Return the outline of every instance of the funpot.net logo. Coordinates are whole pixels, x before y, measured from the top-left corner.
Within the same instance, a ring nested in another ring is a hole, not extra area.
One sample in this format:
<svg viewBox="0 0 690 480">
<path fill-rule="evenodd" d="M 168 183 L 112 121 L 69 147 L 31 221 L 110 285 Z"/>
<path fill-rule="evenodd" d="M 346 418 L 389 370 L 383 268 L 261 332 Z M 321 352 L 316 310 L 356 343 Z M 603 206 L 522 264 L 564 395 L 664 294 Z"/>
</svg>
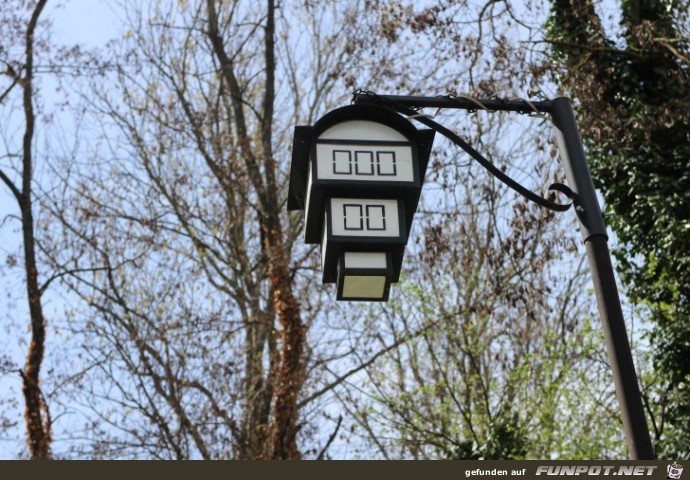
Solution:
<svg viewBox="0 0 690 480">
<path fill-rule="evenodd" d="M 651 476 L 657 468 L 657 466 L 649 465 L 575 465 L 542 465 L 537 467 L 536 472 L 536 476 L 598 476 L 603 475 L 626 476 Z"/>
<path fill-rule="evenodd" d="M 684 467 L 676 462 L 672 464 L 667 466 L 667 477 L 668 479 L 679 480 L 681 477 L 682 472 Z"/>
</svg>

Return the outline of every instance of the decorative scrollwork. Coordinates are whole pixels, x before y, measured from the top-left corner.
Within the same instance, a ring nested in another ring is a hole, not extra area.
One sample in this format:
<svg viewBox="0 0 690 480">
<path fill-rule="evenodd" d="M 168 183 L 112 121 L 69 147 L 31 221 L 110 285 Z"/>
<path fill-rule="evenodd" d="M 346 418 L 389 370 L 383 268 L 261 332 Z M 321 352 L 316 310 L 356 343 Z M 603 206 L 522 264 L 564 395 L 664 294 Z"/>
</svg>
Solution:
<svg viewBox="0 0 690 480">
<path fill-rule="evenodd" d="M 572 206 L 573 202 L 562 204 L 554 201 L 555 194 L 552 192 L 558 192 L 566 195 L 569 199 L 574 200 L 575 194 L 569 187 L 561 183 L 553 183 L 548 188 L 549 198 L 545 198 L 531 191 L 503 172 L 469 144 L 454 132 L 435 121 L 431 116 L 419 115 L 419 111 L 410 107 L 393 103 L 370 91 L 358 90 L 354 95 L 364 95 L 380 100 L 380 105 L 393 109 L 400 113 L 413 118 L 444 136 L 461 148 L 497 179 L 515 191 L 534 203 L 549 210 L 562 212 L 567 210 Z"/>
</svg>

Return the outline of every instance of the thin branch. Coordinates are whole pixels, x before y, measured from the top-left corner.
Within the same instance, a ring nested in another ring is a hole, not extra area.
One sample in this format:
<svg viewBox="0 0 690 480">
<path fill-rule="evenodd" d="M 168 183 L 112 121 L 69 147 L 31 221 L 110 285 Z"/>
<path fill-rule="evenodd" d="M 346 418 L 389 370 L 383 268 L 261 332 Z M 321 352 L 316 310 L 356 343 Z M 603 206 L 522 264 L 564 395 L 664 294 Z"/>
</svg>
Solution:
<svg viewBox="0 0 690 480">
<path fill-rule="evenodd" d="M 91 268 L 81 268 L 68 270 L 64 270 L 54 274 L 39 288 L 39 294 L 42 295 L 48 287 L 54 280 L 58 279 L 67 275 L 74 275 L 80 273 L 103 271 L 108 270 L 108 267 L 93 267 Z"/>
<path fill-rule="evenodd" d="M 11 191 L 13 195 L 16 199 L 19 205 L 21 206 L 23 201 L 21 192 L 18 189 L 8 176 L 0 169 L 0 178 L 8 187 Z"/>
<path fill-rule="evenodd" d="M 684 55 L 677 49 L 673 46 L 670 39 L 664 38 L 655 38 L 654 41 L 660 44 L 666 48 L 674 55 L 687 64 L 690 65 L 690 58 Z"/>
<path fill-rule="evenodd" d="M 322 460 L 326 451 L 327 451 L 330 446 L 334 440 L 339 430 L 342 423 L 343 418 L 342 415 L 339 415 L 337 424 L 333 432 L 329 438 L 326 444 L 317 457 L 317 460 Z"/>
<path fill-rule="evenodd" d="M 15 76 L 11 84 L 0 97 L 0 104 L 2 104 L 2 103 L 12 90 L 18 83 L 18 80 Z"/>
<path fill-rule="evenodd" d="M 304 399 L 297 405 L 300 409 L 310 402 L 329 392 L 355 374 L 369 367 L 374 363 L 382 356 L 397 348 L 408 341 L 421 335 L 438 322 L 434 322 L 421 328 L 419 331 L 411 333 L 402 337 L 386 347 L 379 351 L 365 362 L 351 369 L 331 383 Z"/>
</svg>

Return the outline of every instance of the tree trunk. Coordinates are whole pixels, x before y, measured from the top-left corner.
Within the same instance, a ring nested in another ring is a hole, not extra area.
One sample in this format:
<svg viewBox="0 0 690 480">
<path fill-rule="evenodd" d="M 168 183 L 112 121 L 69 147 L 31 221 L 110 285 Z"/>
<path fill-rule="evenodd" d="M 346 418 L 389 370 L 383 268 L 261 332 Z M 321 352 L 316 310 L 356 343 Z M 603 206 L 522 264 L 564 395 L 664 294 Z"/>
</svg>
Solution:
<svg viewBox="0 0 690 480">
<path fill-rule="evenodd" d="M 278 189 L 275 172 L 276 167 L 272 150 L 272 128 L 275 92 L 275 5 L 273 0 L 268 0 L 264 47 L 265 70 L 266 74 L 260 127 L 261 153 L 257 155 L 254 149 L 248 132 L 243 103 L 243 93 L 235 73 L 233 63 L 225 50 L 223 40 L 218 29 L 218 14 L 213 0 L 207 0 L 207 9 L 209 25 L 208 34 L 221 69 L 221 73 L 229 88 L 238 138 L 239 148 L 246 165 L 250 180 L 259 197 L 260 225 L 268 258 L 268 269 L 274 306 L 281 329 L 279 333 L 280 345 L 280 360 L 274 377 L 274 413 L 272 421 L 270 442 L 263 456 L 272 459 L 297 459 L 301 456 L 297 447 L 298 417 L 297 399 L 304 380 L 304 327 L 302 323 L 299 304 L 294 296 L 289 268 L 289 250 L 285 244 L 280 219 L 280 203 L 277 195 Z"/>
<path fill-rule="evenodd" d="M 23 139 L 23 159 L 22 188 L 20 204 L 22 220 L 24 255 L 28 299 L 31 322 L 31 340 L 24 369 L 21 373 L 25 400 L 25 417 L 28 435 L 28 444 L 32 459 L 50 459 L 50 419 L 47 407 L 40 389 L 40 371 L 44 355 L 45 343 L 45 320 L 42 309 L 41 292 L 38 283 L 38 275 L 35 251 L 34 224 L 32 212 L 32 146 L 35 118 L 33 107 L 33 54 L 34 32 L 40 14 L 47 0 L 41 0 L 36 6 L 27 29 L 26 40 L 26 73 L 22 83 L 23 89 L 23 105 L 26 123 Z"/>
</svg>

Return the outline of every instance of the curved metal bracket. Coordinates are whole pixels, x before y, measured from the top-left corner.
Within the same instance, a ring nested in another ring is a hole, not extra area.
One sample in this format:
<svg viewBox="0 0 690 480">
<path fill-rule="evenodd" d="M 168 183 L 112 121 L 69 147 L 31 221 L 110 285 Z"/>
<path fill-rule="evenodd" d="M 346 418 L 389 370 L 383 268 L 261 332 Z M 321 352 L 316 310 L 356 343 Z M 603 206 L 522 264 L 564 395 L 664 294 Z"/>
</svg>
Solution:
<svg viewBox="0 0 690 480">
<path fill-rule="evenodd" d="M 432 118 L 424 116 L 415 116 L 414 119 L 434 130 L 447 138 L 466 152 L 483 167 L 496 178 L 509 187 L 529 200 L 538 205 L 549 210 L 562 212 L 568 210 L 574 202 L 563 204 L 552 201 L 554 194 L 549 195 L 550 198 L 545 198 L 531 191 L 507 175 L 494 165 L 480 153 L 460 137 L 454 132 L 433 120 Z M 547 188 L 549 192 L 557 191 L 566 195 L 569 199 L 573 200 L 575 195 L 573 191 L 565 185 L 560 183 L 554 183 Z M 391 104 L 397 111 L 406 115 L 418 115 L 417 111 L 411 108 L 401 105 Z"/>
</svg>

